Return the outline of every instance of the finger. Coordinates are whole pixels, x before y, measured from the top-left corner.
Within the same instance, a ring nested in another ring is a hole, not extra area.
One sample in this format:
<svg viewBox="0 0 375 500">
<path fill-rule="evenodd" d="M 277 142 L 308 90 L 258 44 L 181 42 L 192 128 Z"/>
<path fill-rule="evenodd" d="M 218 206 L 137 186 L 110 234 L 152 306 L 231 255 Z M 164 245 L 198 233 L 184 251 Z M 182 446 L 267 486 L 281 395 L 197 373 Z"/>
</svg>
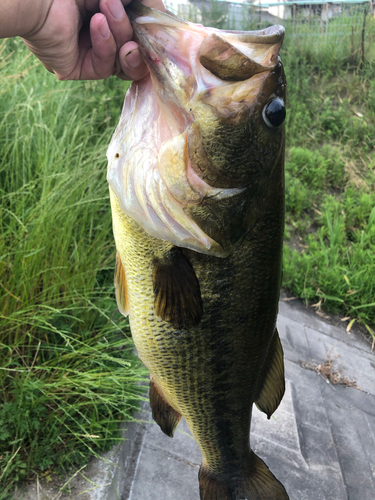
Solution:
<svg viewBox="0 0 375 500">
<path fill-rule="evenodd" d="M 139 80 L 143 78 L 149 71 L 140 53 L 138 45 L 135 42 L 131 41 L 122 46 L 119 52 L 119 60 L 122 72 L 116 76 L 118 76 L 123 79 L 130 80 Z"/>
<path fill-rule="evenodd" d="M 129 20 L 127 15 L 126 15 L 124 7 L 121 0 L 100 0 L 100 10 L 105 16 L 108 22 L 111 31 L 115 39 L 118 49 L 127 42 L 133 38 L 133 31 Z"/>
<path fill-rule="evenodd" d="M 96 14 L 91 18 L 90 29 L 90 33 L 92 46 L 86 53 L 83 59 L 80 74 L 80 79 L 101 79 L 106 78 L 112 75 L 115 69 L 116 61 L 116 42 L 111 32 L 107 21 L 104 15 L 100 14 Z"/>
</svg>

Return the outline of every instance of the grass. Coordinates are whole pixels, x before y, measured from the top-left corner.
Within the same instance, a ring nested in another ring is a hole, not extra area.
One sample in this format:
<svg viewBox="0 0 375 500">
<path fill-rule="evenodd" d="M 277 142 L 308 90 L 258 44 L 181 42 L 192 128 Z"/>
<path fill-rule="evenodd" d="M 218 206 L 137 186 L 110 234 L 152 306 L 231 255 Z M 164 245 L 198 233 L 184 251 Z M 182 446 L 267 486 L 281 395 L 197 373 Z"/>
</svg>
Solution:
<svg viewBox="0 0 375 500">
<path fill-rule="evenodd" d="M 375 50 L 375 20 L 371 16 L 367 20 L 365 64 L 361 65 L 359 49 L 354 52 L 351 37 L 343 38 L 339 45 L 329 38 L 317 47 L 292 43 L 293 39 L 286 39 L 283 58 L 288 80 L 287 150 L 286 157 L 286 233 L 284 253 L 284 287 L 311 304 L 316 304 L 326 310 L 344 315 L 350 328 L 355 320 L 364 325 L 371 336 L 375 339 L 375 138 L 373 131 L 375 124 Z M 356 47 L 360 46 L 360 40 L 357 36 Z"/>
<path fill-rule="evenodd" d="M 20 41 L 8 40 L 0 45 L 0 357 L 0 500 L 9 498 L 15 482 L 43 475 L 47 478 L 86 463 L 90 457 L 120 441 L 118 422 L 129 419 L 142 396 L 138 384 L 145 379 L 145 371 L 133 353 L 128 323 L 116 310 L 113 291 L 114 249 L 107 187 L 105 152 L 122 105 L 126 83 L 112 78 L 104 82 L 58 82 L 29 54 Z M 368 17 L 366 36 L 366 62 L 360 65 L 360 40 L 347 35 L 338 44 L 330 36 L 321 44 L 297 43 L 288 35 L 281 51 L 288 79 L 286 179 L 286 232 L 284 258 L 284 287 L 311 304 L 346 315 L 349 327 L 356 321 L 365 325 L 370 335 L 374 335 L 375 310 L 375 137 L 373 133 L 375 122 L 375 22 Z M 217 9 L 217 24 L 224 22 L 222 9 Z"/>
<path fill-rule="evenodd" d="M 122 105 L 126 84 L 115 79 L 104 82 L 59 82 L 34 60 L 17 40 L 7 40 L 1 45 L 0 66 L 0 305 L 0 498 L 5 499 L 17 481 L 42 474 L 55 474 L 86 462 L 90 456 L 120 441 L 119 420 L 129 420 L 141 397 L 139 382 L 145 380 L 145 370 L 134 353 L 128 323 L 116 310 L 113 289 L 115 247 L 113 241 L 106 173 L 105 152 Z"/>
</svg>

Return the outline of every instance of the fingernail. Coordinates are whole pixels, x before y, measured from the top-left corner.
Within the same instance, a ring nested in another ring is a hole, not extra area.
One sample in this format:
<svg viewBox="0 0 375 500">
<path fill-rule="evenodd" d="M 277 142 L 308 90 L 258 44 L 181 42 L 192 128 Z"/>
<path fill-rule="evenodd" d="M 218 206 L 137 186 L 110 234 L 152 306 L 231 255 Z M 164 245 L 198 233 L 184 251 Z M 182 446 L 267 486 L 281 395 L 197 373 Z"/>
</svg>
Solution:
<svg viewBox="0 0 375 500">
<path fill-rule="evenodd" d="M 141 60 L 138 48 L 128 52 L 125 57 L 126 62 L 128 66 L 132 68 L 136 68 L 140 65 L 141 61 Z"/>
<path fill-rule="evenodd" d="M 122 4 L 119 0 L 109 0 L 107 4 L 107 6 L 110 12 L 114 19 L 121 20 L 124 18 L 125 12 L 124 8 Z"/>
<path fill-rule="evenodd" d="M 110 32 L 109 27 L 105 18 L 104 17 L 102 21 L 99 25 L 98 28 L 100 33 L 102 37 L 106 39 L 109 38 L 110 34 Z"/>
</svg>

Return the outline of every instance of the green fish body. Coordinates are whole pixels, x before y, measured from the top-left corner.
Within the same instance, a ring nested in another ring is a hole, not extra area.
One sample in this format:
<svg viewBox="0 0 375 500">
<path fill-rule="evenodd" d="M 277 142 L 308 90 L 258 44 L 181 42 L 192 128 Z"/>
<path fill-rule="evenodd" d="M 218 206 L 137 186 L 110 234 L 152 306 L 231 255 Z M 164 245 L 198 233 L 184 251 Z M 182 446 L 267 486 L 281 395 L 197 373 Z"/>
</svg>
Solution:
<svg viewBox="0 0 375 500">
<path fill-rule="evenodd" d="M 182 415 L 185 419 L 202 452 L 203 459 L 199 475 L 201 500 L 288 500 L 286 490 L 250 448 L 249 435 L 253 402 L 270 418 L 285 394 L 283 354 L 276 326 L 280 285 L 284 216 L 284 157 L 285 77 L 278 54 L 284 34 L 282 27 L 247 33 L 225 32 L 193 25 L 132 2 L 129 12 L 137 41 L 150 68 L 150 75 L 130 88 L 125 101 L 123 113 L 108 152 L 108 176 L 117 255 L 115 281 L 117 302 L 122 313 L 129 316 L 131 329 L 139 357 L 151 373 L 150 400 L 154 418 L 167 435 L 172 436 Z"/>
</svg>

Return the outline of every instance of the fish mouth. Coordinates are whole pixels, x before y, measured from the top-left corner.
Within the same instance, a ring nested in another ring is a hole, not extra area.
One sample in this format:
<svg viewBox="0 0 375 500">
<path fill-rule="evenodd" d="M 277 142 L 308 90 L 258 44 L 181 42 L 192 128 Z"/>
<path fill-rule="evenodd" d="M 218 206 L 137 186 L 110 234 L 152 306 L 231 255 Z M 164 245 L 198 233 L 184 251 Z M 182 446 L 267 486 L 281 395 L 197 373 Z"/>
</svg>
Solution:
<svg viewBox="0 0 375 500">
<path fill-rule="evenodd" d="M 254 75 L 271 70 L 275 67 L 278 61 L 280 48 L 284 39 L 285 29 L 281 26 L 272 26 L 264 30 L 249 32 L 231 32 L 213 33 L 209 34 L 202 44 L 199 51 L 199 59 L 201 64 L 212 73 L 219 78 L 225 81 L 242 81 L 250 79 Z"/>
<path fill-rule="evenodd" d="M 133 0 L 126 8 L 134 33 L 134 39 L 139 45 L 142 54 L 152 74 L 163 88 L 161 94 L 167 94 L 168 100 L 172 102 L 189 122 L 188 101 L 198 91 L 218 84 L 217 78 L 223 83 L 245 81 L 260 73 L 270 71 L 275 68 L 279 60 L 279 53 L 285 34 L 285 28 L 279 25 L 271 26 L 262 30 L 246 32 L 240 31 L 225 31 L 212 28 L 206 28 L 183 20 L 168 12 L 162 12 L 145 6 L 137 0 Z M 175 46 L 186 46 L 186 53 L 176 54 Z M 182 44 L 175 38 L 179 36 L 186 37 L 186 43 Z M 193 74 L 197 75 L 194 82 Z M 216 82 L 211 80 L 216 76 Z"/>
</svg>

